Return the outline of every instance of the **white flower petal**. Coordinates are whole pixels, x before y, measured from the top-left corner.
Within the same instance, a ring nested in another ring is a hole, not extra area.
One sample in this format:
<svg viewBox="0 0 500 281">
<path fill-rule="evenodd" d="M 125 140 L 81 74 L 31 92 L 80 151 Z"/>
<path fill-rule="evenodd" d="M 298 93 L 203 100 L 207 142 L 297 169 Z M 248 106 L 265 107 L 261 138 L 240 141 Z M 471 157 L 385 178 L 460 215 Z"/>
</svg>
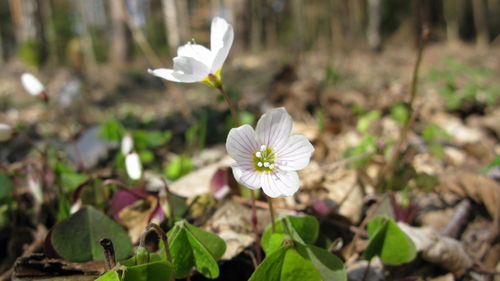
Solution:
<svg viewBox="0 0 500 281">
<path fill-rule="evenodd" d="M 279 197 L 283 197 L 292 196 L 298 189 L 300 185 L 300 181 L 297 172 L 293 171 L 281 171 L 279 170 L 273 173 L 262 173 L 261 182 L 262 187 L 265 194 L 273 198 Z"/>
<path fill-rule="evenodd" d="M 229 155 L 241 165 L 242 164 L 249 165 L 251 168 L 253 165 L 253 154 L 258 148 L 258 143 L 257 145 L 254 129 L 249 125 L 243 125 L 239 127 L 231 129 L 228 135 L 226 142 L 226 148 Z"/>
<path fill-rule="evenodd" d="M 124 155 L 128 155 L 133 149 L 134 144 L 132 136 L 128 133 L 122 138 L 121 143 L 121 153 Z"/>
<path fill-rule="evenodd" d="M 300 170 L 304 168 L 309 164 L 311 155 L 314 151 L 314 147 L 305 136 L 301 135 L 294 135 L 290 136 L 286 144 L 277 152 L 279 167 L 282 170 L 291 171 Z"/>
<path fill-rule="evenodd" d="M 137 153 L 133 152 L 133 153 L 128 154 L 125 159 L 125 164 L 127 173 L 131 179 L 136 180 L 140 179 L 142 174 L 142 166 L 140 160 L 140 159 Z"/>
<path fill-rule="evenodd" d="M 211 35 L 211 50 L 214 55 L 213 62 L 211 69 L 210 70 L 212 74 L 221 69 L 228 55 L 234 39 L 234 31 L 232 26 L 227 23 L 224 19 L 217 17 L 212 20 Z"/>
<path fill-rule="evenodd" d="M 271 148 L 275 151 L 281 150 L 282 146 L 285 145 L 288 140 L 292 127 L 292 119 L 284 107 L 273 109 L 262 116 L 259 120 L 256 127 L 256 133 L 258 142 L 267 146 Z"/>
<path fill-rule="evenodd" d="M 200 81 L 207 77 L 209 73 L 209 69 L 201 62 L 191 57 L 176 57 L 173 59 L 174 65 L 174 71 L 173 75 L 178 78 L 176 75 L 180 74 L 183 75 L 192 75 L 192 77 L 197 77 L 198 81 Z"/>
<path fill-rule="evenodd" d="M 158 69 L 148 69 L 148 73 L 152 74 L 153 75 L 170 81 L 177 82 L 183 82 L 173 75 L 174 70 L 172 69 L 160 68 Z"/>
<path fill-rule="evenodd" d="M 21 80 L 22 84 L 28 93 L 29 93 L 34 96 L 37 96 L 41 94 L 45 91 L 45 88 L 43 84 L 33 75 L 29 73 L 23 73 L 21 76 Z"/>
<path fill-rule="evenodd" d="M 6 124 L 0 123 L 0 142 L 9 140 L 12 137 L 13 131 L 11 126 Z"/>
<path fill-rule="evenodd" d="M 214 55 L 210 50 L 205 47 L 201 45 L 189 42 L 188 43 L 178 48 L 177 53 L 179 57 L 190 57 L 202 63 L 206 66 L 207 69 L 210 69 L 213 62 Z"/>
<path fill-rule="evenodd" d="M 232 169 L 234 177 L 237 181 L 239 183 L 251 189 L 257 189 L 261 187 L 261 183 L 262 173 L 257 172 L 252 168 L 254 167 L 244 166 L 238 165 L 238 163 L 234 163 L 232 166 Z"/>
</svg>

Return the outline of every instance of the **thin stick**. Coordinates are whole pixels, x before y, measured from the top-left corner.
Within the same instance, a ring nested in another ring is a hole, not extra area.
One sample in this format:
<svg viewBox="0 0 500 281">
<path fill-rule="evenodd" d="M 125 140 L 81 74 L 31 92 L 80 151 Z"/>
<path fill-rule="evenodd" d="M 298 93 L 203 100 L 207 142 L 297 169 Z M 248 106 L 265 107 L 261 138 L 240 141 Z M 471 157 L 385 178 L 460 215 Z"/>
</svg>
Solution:
<svg viewBox="0 0 500 281">
<path fill-rule="evenodd" d="M 377 189 L 380 189 L 383 183 L 387 176 L 392 176 L 394 168 L 399 155 L 399 153 L 403 145 L 406 141 L 409 130 L 411 126 L 412 122 L 415 118 L 416 112 L 413 108 L 414 101 L 417 93 L 418 77 L 421 62 L 423 55 L 424 48 L 428 40 L 429 34 L 429 28 L 424 26 L 421 36 L 420 41 L 417 57 L 413 71 L 412 76 L 411 88 L 409 104 L 408 103 L 409 111 L 409 117 L 404 126 L 399 139 L 392 151 L 391 158 L 387 164 L 378 175 L 376 182 Z"/>
<path fill-rule="evenodd" d="M 273 199 L 271 197 L 267 197 L 268 199 L 269 208 L 271 219 L 272 229 L 272 233 L 275 233 L 275 217 L 274 210 L 272 202 Z"/>
<path fill-rule="evenodd" d="M 141 243 L 143 243 L 142 240 L 145 239 L 146 235 L 149 231 L 153 230 L 163 242 L 166 255 L 167 259 L 171 264 L 172 262 L 172 258 L 171 253 L 169 247 L 168 237 L 162 229 L 157 225 L 153 223 L 150 223 L 146 228 L 144 232 L 141 237 Z"/>
<path fill-rule="evenodd" d="M 368 275 L 369 269 L 370 269 L 371 259 L 368 262 L 368 263 L 364 272 L 363 277 L 361 280 L 362 281 L 366 281 L 366 279 Z"/>
<path fill-rule="evenodd" d="M 220 91 L 229 107 L 232 117 L 233 120 L 236 126 L 239 127 L 240 125 L 240 121 L 234 105 L 231 100 L 229 96 L 222 85 L 222 83 L 217 89 Z"/>
<path fill-rule="evenodd" d="M 252 222 L 252 226 L 255 236 L 255 242 L 254 246 L 257 264 L 260 264 L 261 260 L 262 260 L 260 248 L 260 237 L 257 225 L 258 225 L 258 222 L 256 208 L 256 198 L 254 190 L 250 190 L 251 195 L 252 209 L 252 216 L 251 220 Z"/>
<path fill-rule="evenodd" d="M 112 241 L 108 238 L 104 238 L 100 240 L 100 243 L 103 248 L 105 256 L 106 262 L 106 267 L 108 271 L 115 267 L 116 266 L 116 262 L 115 253 Z"/>
</svg>

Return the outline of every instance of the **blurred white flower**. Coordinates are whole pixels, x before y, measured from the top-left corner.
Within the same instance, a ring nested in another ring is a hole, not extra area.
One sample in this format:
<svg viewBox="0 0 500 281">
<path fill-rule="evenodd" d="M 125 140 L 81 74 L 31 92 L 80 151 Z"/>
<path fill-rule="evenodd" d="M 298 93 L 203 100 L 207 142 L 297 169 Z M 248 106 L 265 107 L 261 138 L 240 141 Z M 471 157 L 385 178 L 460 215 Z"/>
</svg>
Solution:
<svg viewBox="0 0 500 281">
<path fill-rule="evenodd" d="M 198 82 L 204 82 L 213 87 L 217 88 L 221 86 L 221 69 L 223 64 L 227 57 L 233 42 L 234 36 L 233 27 L 222 18 L 216 17 L 212 20 L 211 29 L 211 44 L 210 49 L 195 43 L 189 42 L 185 45 L 178 48 L 177 55 L 173 60 L 173 69 L 160 68 L 152 70 L 148 68 L 148 72 L 159 77 L 170 81 L 187 83 Z"/>
<path fill-rule="evenodd" d="M 139 155 L 135 152 L 132 152 L 126 155 L 125 162 L 126 170 L 128 175 L 131 179 L 136 180 L 140 179 L 142 175 L 142 165 L 140 161 Z"/>
<path fill-rule="evenodd" d="M 121 142 L 121 153 L 124 155 L 128 155 L 133 149 L 134 144 L 133 139 L 130 133 L 126 133 L 122 139 Z"/>
<path fill-rule="evenodd" d="M 7 124 L 1 123 L 0 124 L 0 142 L 9 140 L 12 136 L 13 134 L 13 130 L 11 126 Z"/>
<path fill-rule="evenodd" d="M 298 190 L 300 183 L 297 171 L 306 167 L 314 150 L 313 146 L 304 135 L 296 135 L 290 136 L 292 125 L 292 118 L 284 108 L 276 108 L 263 115 L 259 120 L 255 130 L 250 125 L 244 125 L 230 130 L 226 143 L 226 148 L 229 154 L 237 162 L 232 165 L 233 173 L 237 181 L 251 189 L 257 189 L 262 187 L 265 194 L 273 198 L 291 196 Z"/>
<path fill-rule="evenodd" d="M 21 80 L 22 84 L 27 92 L 32 95 L 41 99 L 46 100 L 47 98 L 44 85 L 40 82 L 40 80 L 33 75 L 29 73 L 23 73 L 21 76 Z"/>
</svg>

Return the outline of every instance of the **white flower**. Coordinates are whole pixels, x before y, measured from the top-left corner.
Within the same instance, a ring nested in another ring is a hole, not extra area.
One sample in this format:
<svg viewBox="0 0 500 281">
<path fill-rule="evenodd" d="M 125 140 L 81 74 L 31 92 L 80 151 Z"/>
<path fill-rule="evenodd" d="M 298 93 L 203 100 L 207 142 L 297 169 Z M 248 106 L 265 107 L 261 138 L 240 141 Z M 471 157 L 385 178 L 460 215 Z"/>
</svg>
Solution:
<svg viewBox="0 0 500 281">
<path fill-rule="evenodd" d="M 274 198 L 293 195 L 299 188 L 300 182 L 297 172 L 307 166 L 314 148 L 307 138 L 302 135 L 289 136 L 292 128 L 292 118 L 284 108 L 276 108 L 263 115 L 259 120 L 255 130 L 250 125 L 244 125 L 230 130 L 226 143 L 226 148 L 229 154 L 236 162 L 232 166 L 234 176 L 238 182 L 252 189 L 262 188 L 266 195 Z"/>
<path fill-rule="evenodd" d="M 21 76 L 21 80 L 22 84 L 28 93 L 32 95 L 37 97 L 45 95 L 45 88 L 43 84 L 33 75 L 29 73 L 23 73 Z"/>
<path fill-rule="evenodd" d="M 12 127 L 6 124 L 0 123 L 0 142 L 9 140 L 12 136 L 13 135 L 13 131 Z"/>
<path fill-rule="evenodd" d="M 122 139 L 121 142 L 121 153 L 124 155 L 128 155 L 133 149 L 134 144 L 133 139 L 130 133 L 126 133 Z"/>
<path fill-rule="evenodd" d="M 131 179 L 136 180 L 140 179 L 142 174 L 142 167 L 139 156 L 136 152 L 131 152 L 126 156 L 125 161 L 126 170 L 128 175 Z"/>
<path fill-rule="evenodd" d="M 162 68 L 153 70 L 148 69 L 148 72 L 156 76 L 175 82 L 182 82 L 186 83 L 199 82 L 204 82 L 216 88 L 221 86 L 221 79 L 220 74 L 222 66 L 227 57 L 233 42 L 234 36 L 234 32 L 232 26 L 226 22 L 223 18 L 216 17 L 212 20 L 211 29 L 211 44 L 210 49 L 196 43 L 190 42 L 178 48 L 177 55 L 173 60 L 173 69 Z"/>
</svg>

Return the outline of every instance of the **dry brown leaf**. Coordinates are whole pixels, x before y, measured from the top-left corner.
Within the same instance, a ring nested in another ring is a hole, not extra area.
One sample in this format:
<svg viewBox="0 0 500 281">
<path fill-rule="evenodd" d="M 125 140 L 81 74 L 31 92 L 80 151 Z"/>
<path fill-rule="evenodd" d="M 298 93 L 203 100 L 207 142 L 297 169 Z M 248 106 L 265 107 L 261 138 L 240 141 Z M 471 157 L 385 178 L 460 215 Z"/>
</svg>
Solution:
<svg viewBox="0 0 500 281">
<path fill-rule="evenodd" d="M 497 182 L 485 176 L 469 172 L 461 172 L 459 173 L 447 174 L 440 177 L 440 186 L 438 187 L 440 191 L 446 191 L 454 193 L 464 197 L 469 197 L 477 203 L 484 204 L 491 217 L 498 223 L 500 219 L 500 184 Z"/>
<path fill-rule="evenodd" d="M 127 227 L 129 235 L 133 243 L 135 243 L 139 241 L 140 236 L 144 229 L 148 224 L 153 213 L 157 207 L 158 199 L 154 196 L 149 196 L 143 200 L 139 200 L 132 204 L 122 209 L 119 214 L 120 219 L 123 225 Z"/>
<path fill-rule="evenodd" d="M 413 227 L 403 222 L 399 222 L 398 225 L 414 242 L 418 251 L 422 259 L 440 266 L 448 270 L 457 276 L 464 274 L 473 265 L 473 261 L 465 251 L 461 243 L 454 239 L 447 237 L 441 235 L 429 228 Z"/>
</svg>

